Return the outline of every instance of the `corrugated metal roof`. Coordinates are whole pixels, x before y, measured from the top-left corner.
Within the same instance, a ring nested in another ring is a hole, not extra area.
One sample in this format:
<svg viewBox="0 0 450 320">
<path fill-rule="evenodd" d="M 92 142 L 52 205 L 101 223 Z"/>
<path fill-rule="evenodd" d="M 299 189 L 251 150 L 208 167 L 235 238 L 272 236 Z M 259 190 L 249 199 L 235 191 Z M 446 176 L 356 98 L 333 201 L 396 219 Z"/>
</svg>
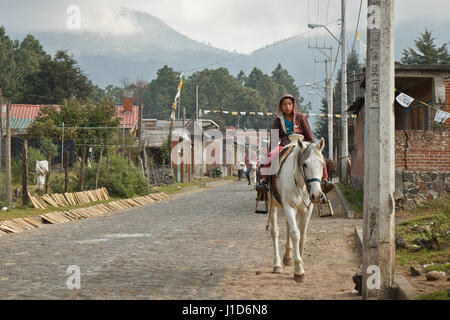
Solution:
<svg viewBox="0 0 450 320">
<path fill-rule="evenodd" d="M 28 127 L 29 126 L 34 122 L 34 119 L 24 119 L 12 117 L 11 120 L 10 124 L 11 126 L 11 130 L 17 133 L 24 133 Z M 3 134 L 6 134 L 5 127 L 6 129 L 6 119 L 2 119 Z"/>
<path fill-rule="evenodd" d="M 48 106 L 46 105 L 39 105 L 17 104 L 11 104 L 11 118 L 26 119 L 36 119 L 39 113 L 41 107 Z M 125 128 L 132 128 L 137 125 L 139 109 L 139 106 L 133 106 L 133 113 L 122 113 L 123 106 L 116 106 L 117 110 L 117 115 L 120 120 L 121 126 L 125 124 Z M 4 103 L 2 106 L 2 118 L 6 118 L 6 106 Z M 60 107 L 59 105 L 54 105 L 59 112 Z"/>
</svg>

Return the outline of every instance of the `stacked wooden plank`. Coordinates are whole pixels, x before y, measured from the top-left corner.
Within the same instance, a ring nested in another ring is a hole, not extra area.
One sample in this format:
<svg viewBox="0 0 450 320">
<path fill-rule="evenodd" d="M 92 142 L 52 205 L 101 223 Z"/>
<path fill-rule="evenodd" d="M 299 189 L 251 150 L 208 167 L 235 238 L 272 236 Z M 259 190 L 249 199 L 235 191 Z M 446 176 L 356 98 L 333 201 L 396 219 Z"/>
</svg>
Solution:
<svg viewBox="0 0 450 320">
<path fill-rule="evenodd" d="M 78 208 L 65 211 L 52 212 L 40 215 L 39 217 L 29 218 L 18 218 L 7 221 L 0 222 L 0 237 L 12 233 L 19 233 L 28 230 L 40 227 L 45 223 L 55 224 L 59 224 L 82 219 L 98 216 L 108 213 L 142 205 L 148 204 L 168 199 L 170 196 L 164 193 L 156 193 L 134 198 L 118 200 L 103 204 L 98 204 L 94 206 L 82 208 Z M 108 191 L 99 189 L 100 190 L 93 190 L 88 197 L 93 201 L 101 201 L 97 199 L 104 199 L 109 198 Z M 75 194 L 73 197 L 64 195 L 64 196 L 68 203 L 76 199 Z M 59 194 L 57 197 L 53 197 L 53 201 L 62 203 L 60 196 Z M 37 199 L 37 203 L 40 204 L 41 199 Z"/>
<path fill-rule="evenodd" d="M 99 189 L 80 192 L 59 194 L 45 194 L 41 196 L 36 195 L 32 196 L 29 192 L 28 194 L 30 199 L 32 203 L 35 208 L 44 209 L 48 208 L 48 206 L 59 207 L 67 207 L 71 206 L 87 204 L 93 202 L 109 200 L 110 198 L 106 188 L 101 188 Z"/>
</svg>

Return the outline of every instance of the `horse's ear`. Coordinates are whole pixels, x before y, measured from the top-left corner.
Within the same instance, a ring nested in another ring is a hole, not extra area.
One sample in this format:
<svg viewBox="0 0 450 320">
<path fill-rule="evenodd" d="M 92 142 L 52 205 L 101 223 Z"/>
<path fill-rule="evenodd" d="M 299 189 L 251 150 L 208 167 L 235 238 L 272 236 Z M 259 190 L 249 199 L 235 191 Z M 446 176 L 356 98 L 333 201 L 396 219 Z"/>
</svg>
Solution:
<svg viewBox="0 0 450 320">
<path fill-rule="evenodd" d="M 324 148 L 325 146 L 325 141 L 323 137 L 322 137 L 319 142 L 316 146 L 319 150 L 321 153 Z"/>
<path fill-rule="evenodd" d="M 302 149 L 302 152 L 305 148 L 305 144 L 303 143 L 303 139 L 298 139 L 297 142 L 297 144 L 301 151 Z"/>
<path fill-rule="evenodd" d="M 291 143 L 294 142 L 299 141 L 297 140 L 303 141 L 304 137 L 303 135 L 299 134 L 291 134 L 289 137 Z"/>
</svg>

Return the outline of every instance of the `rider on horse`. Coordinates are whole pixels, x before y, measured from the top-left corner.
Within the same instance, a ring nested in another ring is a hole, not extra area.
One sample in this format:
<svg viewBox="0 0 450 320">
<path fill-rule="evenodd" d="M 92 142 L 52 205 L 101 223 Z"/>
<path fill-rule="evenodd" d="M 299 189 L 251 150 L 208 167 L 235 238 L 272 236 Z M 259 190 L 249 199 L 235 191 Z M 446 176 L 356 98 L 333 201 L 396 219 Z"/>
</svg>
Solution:
<svg viewBox="0 0 450 320">
<path fill-rule="evenodd" d="M 278 106 L 278 111 L 277 118 L 273 121 L 272 129 L 278 129 L 279 133 L 280 145 L 267 154 L 267 160 L 262 167 L 269 168 L 271 164 L 271 159 L 279 154 L 279 153 L 283 147 L 290 143 L 289 136 L 292 134 L 300 134 L 304 136 L 304 141 L 314 143 L 315 140 L 306 116 L 298 111 L 295 99 L 292 95 L 286 94 L 281 97 Z M 322 180 L 322 192 L 327 193 L 333 189 L 334 185 L 328 182 L 328 176 L 326 166 L 324 165 Z M 262 176 L 263 183 L 267 183 L 268 178 L 267 174 Z"/>
</svg>

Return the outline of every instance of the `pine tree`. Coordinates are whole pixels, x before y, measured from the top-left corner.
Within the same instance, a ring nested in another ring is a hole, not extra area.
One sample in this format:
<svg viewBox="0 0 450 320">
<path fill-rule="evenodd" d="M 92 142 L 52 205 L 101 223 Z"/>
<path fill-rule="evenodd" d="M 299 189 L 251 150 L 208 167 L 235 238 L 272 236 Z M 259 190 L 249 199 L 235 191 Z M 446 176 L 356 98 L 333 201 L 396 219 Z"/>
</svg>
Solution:
<svg viewBox="0 0 450 320">
<path fill-rule="evenodd" d="M 450 55 L 447 49 L 447 43 L 444 43 L 441 47 L 437 48 L 435 41 L 436 39 L 432 36 L 432 32 L 425 29 L 424 33 L 423 33 L 414 41 L 417 52 L 414 48 L 403 49 L 403 56 L 400 61 L 404 64 L 450 64 Z"/>
</svg>

